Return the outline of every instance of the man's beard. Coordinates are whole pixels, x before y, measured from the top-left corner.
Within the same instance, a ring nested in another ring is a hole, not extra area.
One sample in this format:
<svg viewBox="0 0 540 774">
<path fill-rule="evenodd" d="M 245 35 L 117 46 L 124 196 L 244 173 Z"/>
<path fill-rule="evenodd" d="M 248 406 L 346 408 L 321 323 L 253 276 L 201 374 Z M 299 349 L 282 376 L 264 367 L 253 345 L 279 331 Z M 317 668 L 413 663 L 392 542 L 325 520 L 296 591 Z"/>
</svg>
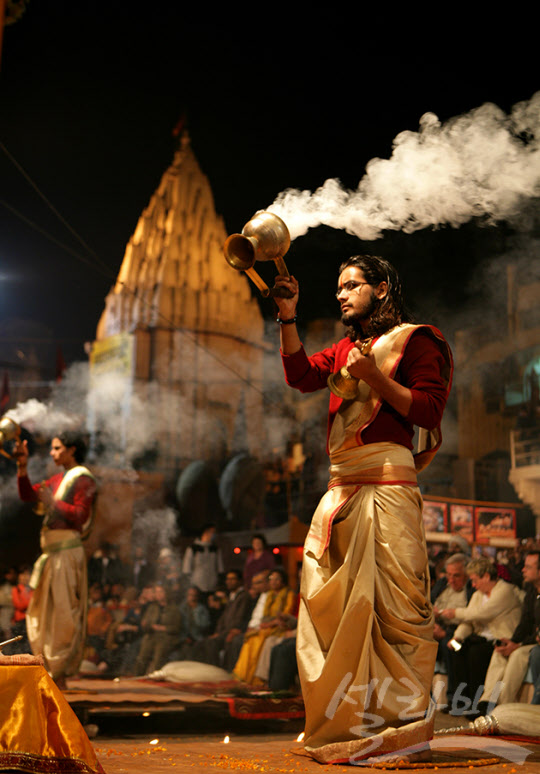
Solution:
<svg viewBox="0 0 540 774">
<path fill-rule="evenodd" d="M 358 334 L 357 338 L 360 338 L 364 335 L 368 328 L 366 324 L 380 305 L 379 300 L 373 293 L 368 303 L 363 311 L 346 313 L 342 314 L 341 320 L 342 324 L 346 326 L 356 334 Z"/>
</svg>

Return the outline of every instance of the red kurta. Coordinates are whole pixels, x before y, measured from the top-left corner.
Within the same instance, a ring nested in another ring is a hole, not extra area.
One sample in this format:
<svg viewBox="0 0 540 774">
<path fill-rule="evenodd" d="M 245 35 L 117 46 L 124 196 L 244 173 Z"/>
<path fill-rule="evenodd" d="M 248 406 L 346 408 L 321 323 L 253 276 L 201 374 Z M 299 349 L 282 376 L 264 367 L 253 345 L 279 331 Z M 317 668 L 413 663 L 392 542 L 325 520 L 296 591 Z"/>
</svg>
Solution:
<svg viewBox="0 0 540 774">
<path fill-rule="evenodd" d="M 12 587 L 12 600 L 14 609 L 13 620 L 16 623 L 25 619 L 26 615 L 26 611 L 30 602 L 32 595 L 32 589 L 28 586 L 19 583 L 16 586 Z"/>
<path fill-rule="evenodd" d="M 413 449 L 414 424 L 432 431 L 441 421 L 449 389 L 447 374 L 448 366 L 440 345 L 431 333 L 433 329 L 442 339 L 442 335 L 435 329 L 425 326 L 413 332 L 404 350 L 393 379 L 411 390 L 412 403 L 407 417 L 403 417 L 384 401 L 374 421 L 361 432 L 361 444 L 391 441 Z M 347 356 L 355 343 L 345 337 L 329 348 L 308 357 L 303 348 L 292 355 L 282 355 L 287 384 L 303 392 L 312 392 L 327 387 L 328 376 L 339 371 L 346 364 Z M 331 392 L 329 406 L 328 435 L 336 414 L 343 400 Z"/>
<path fill-rule="evenodd" d="M 413 744 L 423 744 L 432 736 L 432 719 L 426 715 L 436 650 L 432 634 L 433 620 L 429 601 L 427 555 L 422 518 L 422 503 L 415 474 L 427 464 L 441 443 L 440 424 L 449 389 L 453 357 L 440 333 L 429 326 L 406 325 L 397 327 L 374 341 L 373 355 L 382 374 L 411 390 L 412 404 L 404 418 L 364 382 L 359 381 L 357 396 L 349 401 L 330 394 L 328 448 L 330 459 L 330 484 L 314 514 L 304 548 L 297 642 L 298 667 L 306 709 L 305 748 L 318 762 L 356 762 L 373 754 L 390 753 Z M 287 383 L 305 393 L 327 387 L 327 377 L 343 368 L 354 342 L 344 338 L 334 346 L 308 358 L 303 350 L 283 359 Z M 414 425 L 420 426 L 418 453 L 412 458 Z"/>
<path fill-rule="evenodd" d="M 26 616 L 28 636 L 34 654 L 43 654 L 45 667 L 54 679 L 76 673 L 81 659 L 86 632 L 87 606 L 87 577 L 86 558 L 82 542 L 92 523 L 93 502 L 96 494 L 96 483 L 91 473 L 81 465 L 71 470 L 57 474 L 33 487 L 27 476 L 18 477 L 19 494 L 22 500 L 28 502 L 37 502 L 39 489 L 44 486 L 57 496 L 46 510 L 40 538 L 42 553 L 34 566 L 31 581 L 34 591 Z"/>
<path fill-rule="evenodd" d="M 47 527 L 51 529 L 70 529 L 81 532 L 83 526 L 88 520 L 96 492 L 95 481 L 88 476 L 80 475 L 71 488 L 68 497 L 68 501 L 60 500 L 55 500 L 54 507 L 54 514 L 48 522 Z M 53 494 L 56 492 L 65 474 L 59 473 L 38 484 L 32 485 L 27 475 L 18 478 L 19 497 L 26 502 L 38 502 L 38 492 L 41 486 L 47 486 Z"/>
</svg>

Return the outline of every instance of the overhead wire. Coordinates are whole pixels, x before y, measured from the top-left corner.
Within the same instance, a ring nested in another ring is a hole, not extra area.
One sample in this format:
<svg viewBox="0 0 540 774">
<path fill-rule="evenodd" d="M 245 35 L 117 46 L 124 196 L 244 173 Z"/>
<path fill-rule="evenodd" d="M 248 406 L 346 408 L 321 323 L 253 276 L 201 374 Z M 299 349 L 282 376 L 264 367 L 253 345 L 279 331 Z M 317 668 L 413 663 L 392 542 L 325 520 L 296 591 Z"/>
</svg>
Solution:
<svg viewBox="0 0 540 774">
<path fill-rule="evenodd" d="M 65 227 L 90 255 L 91 259 L 85 256 L 59 240 L 7 202 L 0 199 L 0 204 L 9 211 L 43 236 L 74 257 L 92 268 L 96 269 L 113 281 L 121 285 L 129 293 L 155 312 L 169 327 L 178 332 L 198 348 L 236 376 L 241 381 L 267 399 L 267 395 L 248 378 L 241 374 L 212 350 L 202 344 L 195 335 L 176 325 L 165 315 L 159 310 L 155 310 L 152 304 L 140 296 L 137 290 L 130 287 L 123 281 L 119 281 L 117 276 L 110 268 L 67 221 L 32 179 L 28 173 L 7 149 L 0 139 L 0 148 L 28 183 Z M 270 403 L 274 401 L 270 397 Z"/>
<path fill-rule="evenodd" d="M 87 251 L 101 267 L 107 269 L 108 267 L 71 225 L 67 221 L 34 181 L 22 166 L 7 149 L 4 143 L 0 139 L 0 146 L 3 152 L 12 163 L 27 182 L 51 210 L 64 226 L 72 235 Z"/>
<path fill-rule="evenodd" d="M 92 267 L 93 267 L 92 261 L 66 244 L 62 242 L 48 232 L 17 209 L 4 200 L 0 198 L 0 205 L 9 211 L 18 218 L 57 246 L 64 250 L 74 257 Z M 110 268 L 107 272 L 108 277 L 110 274 Z"/>
</svg>

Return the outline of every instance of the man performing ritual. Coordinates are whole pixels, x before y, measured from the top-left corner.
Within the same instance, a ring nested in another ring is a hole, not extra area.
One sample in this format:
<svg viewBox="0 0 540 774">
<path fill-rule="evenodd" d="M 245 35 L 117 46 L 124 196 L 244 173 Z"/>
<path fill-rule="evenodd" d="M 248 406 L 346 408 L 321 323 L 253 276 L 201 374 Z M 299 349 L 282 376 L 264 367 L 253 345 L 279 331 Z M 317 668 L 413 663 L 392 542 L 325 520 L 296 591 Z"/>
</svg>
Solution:
<svg viewBox="0 0 540 774">
<path fill-rule="evenodd" d="M 26 616 L 28 637 L 34 654 L 43 654 L 45 667 L 60 688 L 65 687 L 65 677 L 77 672 L 82 657 L 86 628 L 87 600 L 87 565 L 82 540 L 88 536 L 93 521 L 96 484 L 93 474 L 82 464 L 86 450 L 83 439 L 77 435 L 66 432 L 52 439 L 50 454 L 56 465 L 64 468 L 65 473 L 59 473 L 36 485 L 32 485 L 27 475 L 28 453 L 26 441 L 17 443 L 14 454 L 17 458 L 19 495 L 23 501 L 40 503 L 35 511 L 44 513 L 40 539 L 42 553 L 34 565 L 30 585 L 35 589 Z"/>
<path fill-rule="evenodd" d="M 427 742 L 432 737 L 433 719 L 426 716 L 437 649 L 433 636 L 433 618 L 429 595 L 429 572 L 417 471 L 426 466 L 440 445 L 440 424 L 451 383 L 452 355 L 440 332 L 429 325 L 412 325 L 403 306 L 400 282 L 395 270 L 384 258 L 355 255 L 340 267 L 337 295 L 348 337 L 311 357 L 306 356 L 295 325 L 299 283 L 293 278 L 277 277 L 276 283 L 294 292 L 291 299 L 277 298 L 281 336 L 281 350 L 287 384 L 305 393 L 326 388 L 328 377 L 346 367 L 348 376 L 360 380 L 353 399 L 330 396 L 328 444 L 330 459 L 330 484 L 313 517 L 304 547 L 297 643 L 298 666 L 306 710 L 305 749 L 319 762 L 359 761 Z M 412 455 L 413 424 L 421 428 L 418 454 Z"/>
</svg>

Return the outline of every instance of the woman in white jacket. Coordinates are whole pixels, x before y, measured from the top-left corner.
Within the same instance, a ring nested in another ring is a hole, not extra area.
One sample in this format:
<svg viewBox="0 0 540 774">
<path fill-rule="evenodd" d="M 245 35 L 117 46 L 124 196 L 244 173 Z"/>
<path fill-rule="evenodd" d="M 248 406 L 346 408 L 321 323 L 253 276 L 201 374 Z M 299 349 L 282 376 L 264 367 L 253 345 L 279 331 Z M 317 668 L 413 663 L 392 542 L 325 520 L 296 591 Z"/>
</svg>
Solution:
<svg viewBox="0 0 540 774">
<path fill-rule="evenodd" d="M 442 610 L 441 616 L 449 619 L 454 618 L 460 622 L 448 647 L 453 651 L 451 655 L 455 669 L 457 688 L 450 712 L 457 715 L 465 714 L 472 715 L 479 714 L 483 708 L 478 709 L 478 703 L 483 691 L 484 678 L 492 655 L 495 641 L 504 638 L 510 638 L 520 618 L 523 592 L 514 585 L 499 578 L 494 564 L 488 558 L 480 558 L 471 561 L 467 566 L 467 572 L 473 586 L 476 590 L 467 606 L 459 608 Z"/>
</svg>

